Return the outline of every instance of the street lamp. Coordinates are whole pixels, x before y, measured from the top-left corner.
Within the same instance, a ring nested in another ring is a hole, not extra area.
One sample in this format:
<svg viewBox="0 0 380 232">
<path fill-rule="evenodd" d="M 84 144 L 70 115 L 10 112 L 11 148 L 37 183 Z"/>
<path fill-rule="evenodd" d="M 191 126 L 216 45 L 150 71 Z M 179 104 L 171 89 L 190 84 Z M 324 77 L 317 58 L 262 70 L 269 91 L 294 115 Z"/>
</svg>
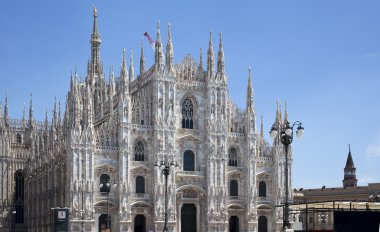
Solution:
<svg viewBox="0 0 380 232">
<path fill-rule="evenodd" d="M 293 140 L 293 130 L 294 126 L 297 126 L 297 129 L 296 134 L 298 138 L 302 138 L 304 131 L 304 127 L 302 127 L 302 123 L 299 121 L 294 122 L 292 126 L 289 125 L 291 124 L 287 121 L 285 125 L 283 125 L 277 122 L 274 123 L 270 131 L 270 136 L 273 140 L 274 139 L 278 136 L 279 133 L 281 142 L 285 147 L 285 195 L 284 212 L 283 225 L 283 229 L 290 229 L 291 227 L 289 219 L 289 204 L 288 199 L 289 195 L 288 172 L 288 149 Z"/>
<path fill-rule="evenodd" d="M 178 167 L 179 167 L 178 163 L 172 161 L 164 160 L 166 161 L 161 161 L 160 164 L 157 160 L 157 162 L 154 166 L 160 169 L 165 177 L 165 220 L 164 225 L 163 232 L 169 232 L 167 225 L 168 218 L 167 211 L 168 200 L 167 191 L 167 184 L 168 174 L 169 176 L 171 172 L 171 168 Z"/>
<path fill-rule="evenodd" d="M 110 228 L 109 224 L 110 222 L 110 218 L 108 210 L 109 208 L 109 194 L 111 190 L 111 187 L 113 185 L 115 188 L 117 185 L 115 180 L 114 180 L 112 185 L 111 184 L 109 177 L 108 179 L 101 179 L 101 182 L 99 186 L 101 188 L 105 187 L 105 188 L 107 195 L 107 215 L 106 230 L 108 231 Z"/>
</svg>

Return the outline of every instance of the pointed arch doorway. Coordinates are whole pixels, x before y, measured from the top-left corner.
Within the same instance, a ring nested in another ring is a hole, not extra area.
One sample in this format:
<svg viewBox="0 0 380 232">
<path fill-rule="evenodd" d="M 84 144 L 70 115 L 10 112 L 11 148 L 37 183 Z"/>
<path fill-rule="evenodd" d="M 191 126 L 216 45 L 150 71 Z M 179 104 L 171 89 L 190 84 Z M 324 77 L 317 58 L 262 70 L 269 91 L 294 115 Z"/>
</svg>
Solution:
<svg viewBox="0 0 380 232">
<path fill-rule="evenodd" d="M 236 216 L 231 216 L 229 220 L 229 232 L 239 232 L 239 218 Z"/>
<path fill-rule="evenodd" d="M 111 223 L 110 216 L 108 219 L 108 215 L 106 214 L 101 214 L 99 217 L 99 232 L 107 232 L 111 231 Z M 107 230 L 107 223 L 109 219 L 109 228 Z"/>
<path fill-rule="evenodd" d="M 182 206 L 181 213 L 181 232 L 197 232 L 197 227 L 196 212 L 196 208 L 194 204 L 185 204 Z"/>
<path fill-rule="evenodd" d="M 134 232 L 146 232 L 146 219 L 144 215 L 139 214 L 138 216 L 137 214 L 134 220 Z"/>
<path fill-rule="evenodd" d="M 258 232 L 268 232 L 268 224 L 266 216 L 260 216 L 258 220 Z"/>
</svg>

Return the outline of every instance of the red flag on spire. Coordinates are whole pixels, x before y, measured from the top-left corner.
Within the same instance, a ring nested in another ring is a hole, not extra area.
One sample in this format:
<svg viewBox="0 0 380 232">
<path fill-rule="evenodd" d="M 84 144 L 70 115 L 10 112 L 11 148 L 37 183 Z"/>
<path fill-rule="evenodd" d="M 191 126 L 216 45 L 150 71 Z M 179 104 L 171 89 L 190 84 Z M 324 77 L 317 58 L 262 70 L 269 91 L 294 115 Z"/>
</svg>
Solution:
<svg viewBox="0 0 380 232">
<path fill-rule="evenodd" d="M 147 39 L 151 45 L 154 50 L 155 43 L 151 37 L 146 31 L 144 34 L 144 35 Z"/>
</svg>

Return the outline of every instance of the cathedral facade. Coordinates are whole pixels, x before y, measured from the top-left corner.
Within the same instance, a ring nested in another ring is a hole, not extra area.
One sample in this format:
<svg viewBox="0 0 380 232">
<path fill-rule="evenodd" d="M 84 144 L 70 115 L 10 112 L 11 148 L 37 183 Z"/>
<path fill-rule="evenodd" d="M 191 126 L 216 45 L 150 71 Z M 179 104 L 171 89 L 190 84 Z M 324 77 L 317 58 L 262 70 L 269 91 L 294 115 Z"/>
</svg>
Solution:
<svg viewBox="0 0 380 232">
<path fill-rule="evenodd" d="M 155 46 L 155 63 L 146 70 L 143 45 L 141 49 L 139 74 L 135 75 L 132 52 L 130 53 L 129 68 L 124 49 L 121 68 L 116 76 L 112 67 L 109 77 L 104 74 L 100 54 L 101 41 L 97 23 L 97 13 L 94 9 L 94 22 L 91 37 L 91 57 L 84 80 L 80 80 L 75 72 L 71 77 L 65 108 L 55 104 L 51 120 L 47 114 L 44 123 L 34 120 L 32 96 L 30 100 L 28 120 L 25 111 L 21 120 L 10 119 L 8 108 L 8 95 L 0 112 L 1 200 L 1 228 L 11 228 L 17 231 L 53 231 L 54 218 L 52 208 L 69 208 L 69 231 L 106 231 L 107 226 L 113 231 L 162 231 L 165 219 L 165 196 L 167 196 L 168 229 L 173 232 L 268 231 L 280 231 L 282 227 L 282 207 L 276 207 L 282 204 L 285 198 L 284 177 L 285 156 L 283 147 L 277 137 L 271 145 L 264 140 L 262 119 L 258 130 L 250 71 L 247 75 L 246 109 L 239 109 L 230 99 L 224 65 L 224 55 L 221 34 L 215 68 L 214 53 L 211 32 L 206 61 L 208 66 L 203 67 L 202 51 L 198 63 L 190 54 L 177 64 L 173 64 L 173 47 L 170 26 L 164 53 L 158 24 Z M 165 177 L 156 165 L 163 161 L 179 164 L 172 168 L 165 187 Z M 281 124 L 288 120 L 286 108 L 283 116 L 280 108 L 277 104 L 276 123 Z M 293 160 L 290 154 L 289 171 Z"/>
</svg>

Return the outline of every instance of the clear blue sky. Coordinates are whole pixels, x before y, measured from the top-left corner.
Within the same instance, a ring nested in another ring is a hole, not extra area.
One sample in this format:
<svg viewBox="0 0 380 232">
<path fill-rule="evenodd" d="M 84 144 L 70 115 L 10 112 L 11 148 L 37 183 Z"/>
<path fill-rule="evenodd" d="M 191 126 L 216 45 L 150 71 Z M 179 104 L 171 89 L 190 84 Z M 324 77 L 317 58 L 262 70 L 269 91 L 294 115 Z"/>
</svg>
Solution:
<svg viewBox="0 0 380 232">
<path fill-rule="evenodd" d="M 118 73 L 123 48 L 133 48 L 135 55 L 135 70 L 138 70 L 139 49 L 143 33 L 147 30 L 155 39 L 156 23 L 160 19 L 164 44 L 166 42 L 167 24 L 171 22 L 174 47 L 175 63 L 189 53 L 199 60 L 199 49 L 207 50 L 210 29 L 214 32 L 214 49 L 218 43 L 217 32 L 223 32 L 226 66 L 229 82 L 230 95 L 240 107 L 245 107 L 245 101 L 248 65 L 253 67 L 253 81 L 257 119 L 263 114 L 266 136 L 275 117 L 276 100 L 288 101 L 290 121 L 301 120 L 305 127 L 304 139 L 294 141 L 293 187 L 300 188 L 341 186 L 348 149 L 350 143 L 360 185 L 370 182 L 380 182 L 380 96 L 380 26 L 380 1 L 321 0 L 253 1 L 129 1 L 122 0 L 104 1 L 73 0 L 68 1 L 0 1 L 0 94 L 3 104 L 6 90 L 8 90 L 11 118 L 21 118 L 23 103 L 29 104 L 29 92 L 33 93 L 35 117 L 43 121 L 46 105 L 50 115 L 55 96 L 63 102 L 69 86 L 70 73 L 76 66 L 78 74 L 84 77 L 86 73 L 86 65 L 90 55 L 89 39 L 92 27 L 92 5 L 97 4 L 99 28 L 102 41 L 101 52 L 106 74 L 113 63 Z M 145 41 L 146 56 L 148 67 L 153 63 L 152 50 Z"/>
</svg>

